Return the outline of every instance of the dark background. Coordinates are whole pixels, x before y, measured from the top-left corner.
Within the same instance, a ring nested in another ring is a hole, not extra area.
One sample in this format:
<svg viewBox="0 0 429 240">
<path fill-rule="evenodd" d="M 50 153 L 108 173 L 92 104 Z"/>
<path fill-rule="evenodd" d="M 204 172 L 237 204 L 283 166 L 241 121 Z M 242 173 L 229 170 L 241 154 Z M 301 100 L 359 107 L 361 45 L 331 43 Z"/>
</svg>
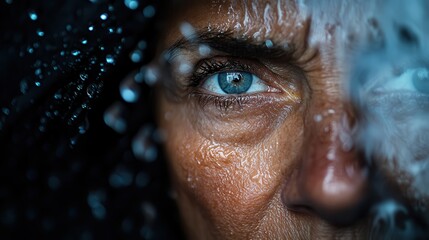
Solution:
<svg viewBox="0 0 429 240">
<path fill-rule="evenodd" d="M 152 112 L 155 107 L 150 87 L 141 82 L 141 96 L 136 103 L 128 103 L 122 100 L 119 91 L 119 85 L 124 77 L 147 63 L 153 57 L 157 34 L 161 26 L 163 1 L 140 0 L 137 9 L 130 9 L 124 1 L 86 0 L 48 1 L 0 0 L 0 193 L 0 239 L 177 239 L 181 238 L 175 205 L 170 193 L 168 174 L 160 150 L 155 161 L 147 161 L 135 157 L 131 148 L 136 133 L 143 127 L 150 130 L 146 141 L 160 149 Z M 121 104 L 121 115 L 127 127 L 125 132 L 118 133 L 106 125 L 103 119 L 105 111 L 114 103 Z M 142 61 L 132 62 L 129 55 L 143 39 L 148 45 L 143 50 Z M 154 15 L 143 12 L 149 6 L 156 10 Z M 99 17 L 104 13 L 108 13 L 106 21 Z M 35 21 L 30 17 L 33 12 L 38 15 Z M 105 62 L 107 58 L 114 59 L 114 63 Z"/>
</svg>

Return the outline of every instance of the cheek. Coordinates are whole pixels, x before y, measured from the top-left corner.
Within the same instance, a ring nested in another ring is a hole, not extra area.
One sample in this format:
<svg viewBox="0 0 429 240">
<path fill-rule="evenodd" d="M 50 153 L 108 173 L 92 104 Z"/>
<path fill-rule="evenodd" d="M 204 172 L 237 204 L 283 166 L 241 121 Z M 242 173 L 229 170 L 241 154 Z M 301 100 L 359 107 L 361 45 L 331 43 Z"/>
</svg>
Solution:
<svg viewBox="0 0 429 240">
<path fill-rule="evenodd" d="M 284 213 L 267 213 L 273 209 L 283 209 L 279 200 L 281 186 L 285 175 L 289 174 L 293 160 L 298 154 L 301 132 L 300 119 L 292 116 L 285 122 L 279 124 L 275 130 L 269 131 L 269 127 L 255 128 L 259 131 L 250 131 L 245 138 L 255 139 L 258 135 L 257 141 L 232 141 L 217 136 L 219 132 L 212 138 L 201 132 L 197 126 L 189 120 L 189 115 L 180 112 L 180 107 L 169 107 L 166 103 L 163 108 L 170 112 L 170 119 L 161 121 L 161 126 L 166 132 L 168 137 L 165 145 L 174 181 L 175 188 L 179 195 L 184 194 L 192 202 L 193 210 L 201 213 L 208 225 L 223 233 L 234 232 L 248 232 L 255 231 L 262 221 L 267 221 L 272 223 L 265 226 L 280 225 L 286 222 L 279 220 Z M 215 131 L 216 125 L 206 125 L 205 131 Z M 275 215 L 277 219 L 263 219 L 269 215 Z M 229 124 L 230 131 L 237 130 Z M 229 139 L 234 135 L 229 134 Z M 242 133 L 239 138 L 243 138 Z"/>
</svg>

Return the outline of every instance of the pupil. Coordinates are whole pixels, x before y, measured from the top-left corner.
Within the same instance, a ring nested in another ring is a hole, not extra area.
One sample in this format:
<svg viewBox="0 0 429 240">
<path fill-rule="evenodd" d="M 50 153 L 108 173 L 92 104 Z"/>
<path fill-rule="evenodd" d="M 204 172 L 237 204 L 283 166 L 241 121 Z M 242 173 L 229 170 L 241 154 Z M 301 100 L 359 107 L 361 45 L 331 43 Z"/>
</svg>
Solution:
<svg viewBox="0 0 429 240">
<path fill-rule="evenodd" d="M 241 74 L 237 74 L 233 76 L 233 82 L 237 83 L 241 81 L 242 77 L 242 75 Z"/>
</svg>

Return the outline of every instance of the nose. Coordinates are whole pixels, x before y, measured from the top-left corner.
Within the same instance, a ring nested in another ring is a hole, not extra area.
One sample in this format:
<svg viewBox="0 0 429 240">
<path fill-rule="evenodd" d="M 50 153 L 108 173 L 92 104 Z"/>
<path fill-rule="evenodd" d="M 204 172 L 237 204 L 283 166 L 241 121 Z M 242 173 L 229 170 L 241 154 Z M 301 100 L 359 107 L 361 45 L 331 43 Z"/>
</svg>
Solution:
<svg viewBox="0 0 429 240">
<path fill-rule="evenodd" d="M 359 219 L 363 213 L 369 196 L 368 177 L 368 172 L 362 156 L 353 145 L 353 138 L 354 118 L 349 109 L 344 105 L 336 108 L 320 107 L 309 110 L 305 121 L 304 140 L 301 157 L 293 173 L 286 181 L 282 194 L 283 201 L 287 208 L 294 211 L 301 211 L 314 214 L 336 225 L 347 225 Z"/>
</svg>

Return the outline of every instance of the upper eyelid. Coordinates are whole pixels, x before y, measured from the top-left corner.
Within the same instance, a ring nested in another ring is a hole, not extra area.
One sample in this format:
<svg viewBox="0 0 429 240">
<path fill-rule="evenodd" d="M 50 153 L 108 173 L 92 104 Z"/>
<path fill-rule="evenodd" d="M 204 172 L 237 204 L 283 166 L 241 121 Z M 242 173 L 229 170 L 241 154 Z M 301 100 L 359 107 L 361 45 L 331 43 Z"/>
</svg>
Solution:
<svg viewBox="0 0 429 240">
<path fill-rule="evenodd" d="M 229 55 L 238 57 L 276 59 L 281 59 L 289 61 L 294 59 L 298 50 L 294 44 L 290 43 L 287 44 L 287 48 L 274 44 L 274 46 L 268 47 L 265 45 L 265 41 L 257 42 L 249 38 L 242 37 L 240 38 L 234 37 L 234 31 L 214 32 L 210 32 L 206 30 L 201 30 L 196 32 L 193 36 L 184 37 L 175 42 L 166 52 L 167 56 L 167 59 L 172 59 L 178 56 L 181 50 L 188 50 L 197 49 L 202 44 L 204 44 L 215 50 Z"/>
</svg>

